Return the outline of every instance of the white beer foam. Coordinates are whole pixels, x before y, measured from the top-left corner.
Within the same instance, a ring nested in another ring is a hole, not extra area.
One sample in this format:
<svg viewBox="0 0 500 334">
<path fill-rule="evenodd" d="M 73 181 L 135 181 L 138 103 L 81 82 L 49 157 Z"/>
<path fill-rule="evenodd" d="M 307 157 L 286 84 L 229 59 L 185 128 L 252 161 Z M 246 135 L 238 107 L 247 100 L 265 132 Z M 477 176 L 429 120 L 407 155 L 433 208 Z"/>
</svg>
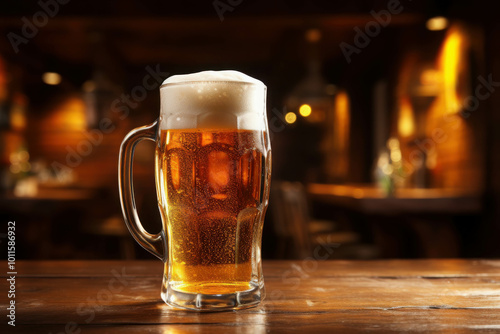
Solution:
<svg viewBox="0 0 500 334">
<path fill-rule="evenodd" d="M 260 80 L 256 79 L 245 74 L 241 72 L 232 70 L 223 70 L 221 71 L 204 71 L 190 74 L 180 75 L 174 75 L 164 80 L 163 84 L 175 83 L 194 82 L 220 81 L 227 82 L 242 82 L 255 84 L 265 86 Z"/>
<path fill-rule="evenodd" d="M 266 124 L 265 108 L 266 86 L 260 81 L 240 72 L 234 71 L 205 71 L 186 75 L 175 75 L 168 78 L 164 81 L 160 91 L 161 97 L 161 108 L 160 125 L 161 129 L 228 128 L 254 130 L 265 130 Z"/>
</svg>

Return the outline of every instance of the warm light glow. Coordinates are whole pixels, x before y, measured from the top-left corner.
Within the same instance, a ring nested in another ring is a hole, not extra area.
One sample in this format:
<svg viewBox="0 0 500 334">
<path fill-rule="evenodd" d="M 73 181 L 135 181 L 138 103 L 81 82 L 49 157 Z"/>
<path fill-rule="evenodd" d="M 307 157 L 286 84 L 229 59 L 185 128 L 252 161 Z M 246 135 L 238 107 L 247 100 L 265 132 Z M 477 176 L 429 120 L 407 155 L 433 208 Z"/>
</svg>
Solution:
<svg viewBox="0 0 500 334">
<path fill-rule="evenodd" d="M 479 189 L 482 182 L 482 177 L 477 156 L 477 150 L 473 143 L 474 134 L 466 119 L 459 115 L 467 96 L 475 93 L 471 89 L 469 80 L 471 74 L 470 43 L 474 35 L 468 32 L 466 28 L 457 24 L 448 29 L 440 49 L 435 68 L 439 71 L 439 82 L 436 96 L 429 108 L 425 120 L 425 136 L 433 140 L 434 144 L 426 146 L 426 167 L 432 170 L 434 186 L 457 189 Z M 423 165 L 423 157 L 414 156 L 415 164 Z M 440 134 L 441 141 L 435 137 L 436 132 Z M 467 168 L 464 168 L 464 161 L 467 161 Z"/>
<path fill-rule="evenodd" d="M 462 50 L 462 37 L 458 31 L 453 31 L 447 36 L 443 46 L 439 61 L 439 66 L 442 73 L 443 83 L 443 91 L 445 106 L 446 106 L 445 113 L 457 113 L 461 108 L 461 102 L 457 93 L 458 78 L 460 71 L 460 65 Z"/>
<path fill-rule="evenodd" d="M 436 16 L 427 20 L 426 25 L 427 29 L 431 30 L 432 31 L 437 31 L 445 29 L 448 25 L 448 20 L 444 17 L 440 16 Z"/>
<path fill-rule="evenodd" d="M 322 35 L 321 36 L 321 31 L 318 29 L 312 28 L 314 29 L 309 29 L 307 30 L 305 35 L 307 41 L 313 43 L 317 42 L 321 39 Z"/>
<path fill-rule="evenodd" d="M 69 131 L 79 132 L 82 131 L 86 131 L 87 127 L 87 121 L 85 113 L 85 105 L 81 98 L 72 96 L 68 98 L 60 104 L 56 106 L 50 116 L 44 120 L 48 123 L 43 124 L 48 128 L 54 129 L 54 134 L 58 131 L 64 132 Z"/>
<path fill-rule="evenodd" d="M 10 167 L 10 171 L 15 174 L 21 172 L 27 172 L 31 169 L 31 165 L 29 162 L 29 153 L 24 150 L 16 152 L 12 152 L 9 157 L 9 160 L 11 164 Z"/>
<path fill-rule="evenodd" d="M 332 128 L 328 132 L 325 148 L 327 153 L 326 162 L 329 176 L 335 180 L 344 180 L 349 176 L 350 156 L 350 104 L 348 95 L 345 90 L 339 90 L 337 94 L 334 97 L 333 109 L 331 113 L 332 117 L 329 117 L 327 126 Z"/>
<path fill-rule="evenodd" d="M 26 98 L 23 94 L 19 93 L 15 93 L 13 100 L 14 103 L 12 105 L 10 119 L 10 123 L 12 128 L 17 130 L 21 130 L 25 129 L 27 124 L 27 120 L 25 112 L 26 104 Z"/>
<path fill-rule="evenodd" d="M 388 148 L 392 151 L 395 150 L 399 149 L 399 142 L 397 138 L 392 137 L 391 139 L 390 137 L 387 143 Z"/>
<path fill-rule="evenodd" d="M 439 83 L 440 79 L 440 72 L 434 69 L 427 69 L 422 72 L 422 73 L 420 77 L 420 81 L 422 85 L 435 85 Z"/>
<path fill-rule="evenodd" d="M 53 72 L 45 72 L 42 76 L 42 78 L 43 82 L 49 85 L 58 85 L 61 81 L 61 75 L 57 73 Z"/>
<path fill-rule="evenodd" d="M 300 106 L 299 111 L 300 115 L 304 117 L 306 117 L 310 116 L 312 111 L 311 107 L 307 104 L 304 104 Z"/>
<path fill-rule="evenodd" d="M 400 150 L 393 150 L 395 151 L 391 151 L 390 155 L 391 159 L 393 162 L 397 162 L 401 161 L 401 159 L 402 155 Z"/>
<path fill-rule="evenodd" d="M 82 88 L 84 92 L 91 92 L 95 90 L 96 89 L 96 85 L 94 81 L 90 80 L 88 80 L 83 83 Z"/>
<path fill-rule="evenodd" d="M 0 56 L 0 100 L 2 100 L 2 101 L 7 98 L 9 86 L 8 88 L 8 82 L 9 80 L 6 69 L 6 65 L 2 58 Z"/>
<path fill-rule="evenodd" d="M 353 197 L 359 199 L 363 198 L 364 196 L 364 191 L 362 189 L 358 188 L 357 188 L 353 190 Z"/>
<path fill-rule="evenodd" d="M 350 108 L 348 94 L 344 91 L 340 91 L 336 97 L 335 102 L 335 122 L 336 124 L 335 129 L 338 133 L 338 137 L 339 149 L 343 150 L 347 149 L 349 136 L 350 118 Z"/>
<path fill-rule="evenodd" d="M 393 167 L 390 165 L 388 164 L 382 167 L 382 169 L 383 173 L 387 175 L 391 175 L 393 171 Z"/>
<path fill-rule="evenodd" d="M 400 103 L 400 107 L 398 121 L 397 125 L 400 136 L 404 137 L 408 137 L 414 134 L 415 130 L 415 125 L 414 114 L 413 109 L 410 102 L 408 98 L 402 98 Z"/>
<path fill-rule="evenodd" d="M 16 174 L 20 172 L 21 170 L 21 166 L 18 164 L 14 164 L 16 165 L 11 165 L 9 168 L 11 172 L 11 173 Z"/>
<path fill-rule="evenodd" d="M 285 121 L 290 124 L 296 123 L 295 122 L 297 118 L 296 114 L 292 112 L 288 112 L 285 116 Z"/>
</svg>

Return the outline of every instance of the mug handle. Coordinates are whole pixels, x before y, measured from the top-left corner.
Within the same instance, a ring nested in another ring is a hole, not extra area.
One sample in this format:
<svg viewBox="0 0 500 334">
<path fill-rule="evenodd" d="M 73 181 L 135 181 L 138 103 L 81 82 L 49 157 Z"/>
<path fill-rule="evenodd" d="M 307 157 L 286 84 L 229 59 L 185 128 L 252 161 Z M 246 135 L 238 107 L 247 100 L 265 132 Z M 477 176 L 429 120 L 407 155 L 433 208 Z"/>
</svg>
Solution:
<svg viewBox="0 0 500 334">
<path fill-rule="evenodd" d="M 120 201 L 125 222 L 130 232 L 136 241 L 145 249 L 157 257 L 165 263 L 166 261 L 166 238 L 163 230 L 159 233 L 155 234 L 151 234 L 144 229 L 138 216 L 137 212 L 133 187 L 133 158 L 136 145 L 143 140 L 147 140 L 156 141 L 157 133 L 157 120 L 149 125 L 137 128 L 129 132 L 121 144 L 119 155 L 119 164 L 118 169 Z"/>
</svg>

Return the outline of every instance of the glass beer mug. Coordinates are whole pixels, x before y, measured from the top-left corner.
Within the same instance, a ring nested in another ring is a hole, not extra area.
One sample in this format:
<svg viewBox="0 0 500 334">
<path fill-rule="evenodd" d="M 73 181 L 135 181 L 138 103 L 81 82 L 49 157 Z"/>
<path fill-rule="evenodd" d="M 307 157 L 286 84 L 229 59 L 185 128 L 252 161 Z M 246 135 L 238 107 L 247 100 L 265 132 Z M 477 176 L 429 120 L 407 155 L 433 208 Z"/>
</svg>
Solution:
<svg viewBox="0 0 500 334">
<path fill-rule="evenodd" d="M 268 203 L 271 168 L 271 152 L 265 107 L 266 86 L 260 81 L 235 71 L 207 71 L 194 74 L 171 76 L 160 87 L 161 107 L 159 119 L 150 125 L 134 129 L 125 137 L 120 148 L 119 169 L 120 200 L 126 224 L 132 235 L 139 244 L 164 262 L 164 271 L 161 296 L 166 303 L 174 307 L 204 311 L 239 309 L 254 306 L 264 299 L 265 293 L 261 262 L 261 243 L 263 222 Z M 135 145 L 145 138 L 156 142 L 155 174 L 157 198 L 163 224 L 162 232 L 150 235 L 143 227 L 137 214 L 132 185 L 132 164 Z"/>
</svg>

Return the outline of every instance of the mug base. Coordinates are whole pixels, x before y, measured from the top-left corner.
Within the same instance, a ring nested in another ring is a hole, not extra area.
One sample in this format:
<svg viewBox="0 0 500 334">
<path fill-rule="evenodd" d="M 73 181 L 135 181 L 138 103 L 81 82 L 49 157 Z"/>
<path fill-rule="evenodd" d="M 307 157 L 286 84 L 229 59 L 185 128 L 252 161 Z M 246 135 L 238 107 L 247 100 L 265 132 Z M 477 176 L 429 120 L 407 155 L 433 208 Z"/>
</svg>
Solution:
<svg viewBox="0 0 500 334">
<path fill-rule="evenodd" d="M 263 283 L 259 285 L 254 283 L 250 283 L 250 289 L 233 293 L 223 294 L 213 294 L 191 293 L 176 290 L 176 289 L 167 283 L 162 289 L 161 296 L 165 303 L 173 307 L 178 308 L 199 311 L 222 311 L 243 309 L 257 306 L 265 297 L 265 292 Z"/>
</svg>

